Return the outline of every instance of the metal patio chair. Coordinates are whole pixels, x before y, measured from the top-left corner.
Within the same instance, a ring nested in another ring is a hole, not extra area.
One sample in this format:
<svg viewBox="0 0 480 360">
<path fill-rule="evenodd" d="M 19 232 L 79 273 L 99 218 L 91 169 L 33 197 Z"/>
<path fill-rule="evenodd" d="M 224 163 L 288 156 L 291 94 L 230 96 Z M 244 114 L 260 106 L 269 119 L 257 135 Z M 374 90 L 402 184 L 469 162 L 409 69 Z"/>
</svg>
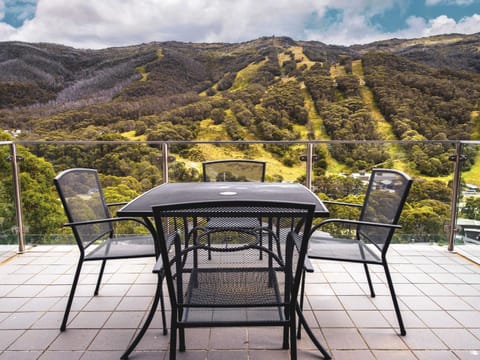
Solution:
<svg viewBox="0 0 480 360">
<path fill-rule="evenodd" d="M 164 269 L 171 307 L 170 360 L 176 359 L 177 337 L 180 351 L 185 351 L 185 329 L 203 327 L 252 326 L 278 326 L 283 328 L 283 349 L 290 348 L 291 359 L 297 359 L 296 336 L 296 312 L 297 298 L 315 205 L 279 202 L 230 200 L 201 203 L 187 203 L 154 207 L 153 211 L 160 245 L 160 267 Z M 236 228 L 231 221 L 239 218 L 260 218 L 263 225 L 253 229 Z M 225 222 L 214 229 L 204 227 L 210 218 L 220 218 Z M 209 250 L 215 253 L 212 261 L 207 258 Z M 258 256 L 258 250 L 264 254 L 261 260 Z M 259 240 L 260 236 L 264 238 L 263 244 Z"/>
<path fill-rule="evenodd" d="M 264 182 L 265 180 L 266 162 L 257 160 L 235 159 L 229 159 L 225 160 L 206 161 L 202 163 L 203 173 L 203 182 L 237 182 L 241 181 L 252 182 Z M 242 219 L 229 219 L 233 222 L 232 226 L 247 228 L 254 228 L 260 225 L 258 219 L 252 218 L 244 218 Z M 214 228 L 225 221 L 225 219 L 219 218 L 213 218 L 209 220 L 207 227 Z M 209 252 L 209 257 L 211 260 L 211 252 Z M 263 256 L 262 252 L 260 252 L 260 256 Z"/>
<path fill-rule="evenodd" d="M 224 160 L 206 161 L 202 163 L 203 175 L 203 182 L 209 182 L 216 181 L 221 182 L 256 181 L 264 182 L 265 180 L 266 162 L 256 160 L 234 159 Z"/>
<path fill-rule="evenodd" d="M 98 294 L 107 260 L 148 257 L 157 258 L 159 253 L 154 240 L 156 233 L 152 225 L 137 218 L 130 218 L 112 217 L 108 205 L 120 205 L 106 203 L 99 179 L 98 173 L 95 169 L 73 168 L 60 173 L 55 177 L 54 182 L 69 222 L 65 226 L 71 226 L 80 254 L 60 330 L 65 331 L 69 315 L 82 267 L 85 261 L 100 261 L 101 265 L 94 293 L 95 297 Z M 115 223 L 139 223 L 144 229 L 145 235 L 119 235 L 115 233 Z M 163 273 L 159 270 L 158 275 L 157 295 L 154 299 L 160 299 L 165 333 L 166 329 L 162 289 Z"/>
<path fill-rule="evenodd" d="M 319 259 L 359 263 L 363 264 L 369 286 L 371 296 L 376 297 L 368 268 L 369 263 L 383 266 L 398 322 L 401 335 L 405 335 L 406 331 L 404 325 L 387 262 L 387 252 L 395 230 L 400 227 L 398 221 L 412 183 L 412 178 L 400 171 L 385 169 L 374 169 L 371 174 L 363 205 L 324 201 L 325 204 L 333 204 L 349 206 L 357 206 L 361 208 L 359 220 L 341 219 L 327 219 L 316 225 L 312 229 L 307 259 Z M 303 302 L 305 282 L 303 277 L 300 298 Z M 313 271 L 309 267 L 307 262 L 307 271 Z M 347 235 L 353 233 L 353 237 Z M 325 230 L 328 226 L 330 231 Z"/>
</svg>

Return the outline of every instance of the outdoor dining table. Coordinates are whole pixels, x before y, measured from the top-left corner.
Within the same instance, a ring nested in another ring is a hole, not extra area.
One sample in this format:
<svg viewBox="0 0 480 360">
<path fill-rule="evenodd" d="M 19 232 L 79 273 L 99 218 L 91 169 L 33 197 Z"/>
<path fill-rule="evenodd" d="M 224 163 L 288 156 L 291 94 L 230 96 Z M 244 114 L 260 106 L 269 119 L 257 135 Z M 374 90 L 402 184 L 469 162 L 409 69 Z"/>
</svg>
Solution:
<svg viewBox="0 0 480 360">
<path fill-rule="evenodd" d="M 248 182 L 201 182 L 187 183 L 166 183 L 158 186 L 144 193 L 131 201 L 123 207 L 117 211 L 118 216 L 131 216 L 147 218 L 152 216 L 152 206 L 173 204 L 187 202 L 197 202 L 217 200 L 226 200 L 230 199 L 245 200 L 279 201 L 305 203 L 315 203 L 315 215 L 321 217 L 325 217 L 329 214 L 328 210 L 323 203 L 313 192 L 303 185 L 298 183 L 288 183 Z"/>
<path fill-rule="evenodd" d="M 183 183 L 164 183 L 140 195 L 118 210 L 117 216 L 141 217 L 153 227 L 153 223 L 149 220 L 153 215 L 153 206 L 183 203 L 233 199 L 242 200 L 295 202 L 300 203 L 315 203 L 315 217 L 326 217 L 330 214 L 324 203 L 309 189 L 300 183 L 238 182 L 197 182 L 193 183 L 185 182 Z M 325 357 L 330 358 L 311 330 L 305 318 L 299 305 L 297 303 L 297 312 L 301 323 L 312 341 Z M 155 299 L 153 307 L 140 333 L 130 346 L 126 353 L 130 353 L 143 336 L 154 314 L 159 299 Z"/>
</svg>

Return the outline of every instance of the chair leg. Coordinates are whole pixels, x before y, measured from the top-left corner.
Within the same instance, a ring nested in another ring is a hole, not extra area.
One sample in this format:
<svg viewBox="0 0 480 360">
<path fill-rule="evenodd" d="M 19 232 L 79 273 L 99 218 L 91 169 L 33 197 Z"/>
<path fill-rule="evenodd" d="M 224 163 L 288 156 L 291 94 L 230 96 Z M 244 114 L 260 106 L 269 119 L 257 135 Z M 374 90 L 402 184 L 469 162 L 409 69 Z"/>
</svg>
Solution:
<svg viewBox="0 0 480 360">
<path fill-rule="evenodd" d="M 385 260 L 383 264 L 386 277 L 394 307 L 399 325 L 401 335 L 404 336 L 406 335 L 406 332 L 401 314 L 398 302 L 394 288 L 392 279 L 389 270 L 389 269 L 387 264 Z"/>
<path fill-rule="evenodd" d="M 289 348 L 289 327 L 290 329 L 291 325 L 285 325 L 283 328 L 283 341 L 282 348 L 286 350 L 287 349 Z"/>
<path fill-rule="evenodd" d="M 178 331 L 179 347 L 179 351 L 181 352 L 185 352 L 186 348 L 185 333 L 185 328 L 181 327 L 178 327 Z"/>
<path fill-rule="evenodd" d="M 64 315 L 60 329 L 60 331 L 65 331 L 68 320 L 69 315 L 73 301 L 74 296 L 78 282 L 82 267 L 83 263 L 83 258 L 80 258 L 78 263 L 77 266 L 69 296 L 68 300 L 67 301 L 66 309 Z"/>
<path fill-rule="evenodd" d="M 177 324 L 177 318 L 176 320 L 177 314 L 176 315 L 177 310 L 176 309 L 172 309 L 171 314 L 171 318 L 170 339 L 170 354 L 169 359 L 171 360 L 175 360 L 176 358 L 176 353 L 177 333 L 177 329 L 178 331 Z"/>
<path fill-rule="evenodd" d="M 365 272 L 367 279 L 370 291 L 371 297 L 375 297 L 376 296 L 375 293 L 373 286 L 373 284 L 371 280 L 371 277 L 369 272 L 368 265 L 365 263 L 363 263 Z"/>
<path fill-rule="evenodd" d="M 302 311 L 298 303 L 296 305 L 296 309 L 298 317 L 299 317 L 299 321 L 304 328 L 307 334 L 310 338 L 311 340 L 317 348 L 321 353 L 324 358 L 324 359 L 329 360 L 332 358 L 329 354 L 318 340 L 307 323 Z"/>
<path fill-rule="evenodd" d="M 123 360 L 128 359 L 129 356 L 141 340 L 146 332 L 155 314 L 158 304 L 159 300 L 161 301 L 162 311 L 163 330 L 163 334 L 166 335 L 165 312 L 164 314 L 163 297 L 162 284 L 163 278 L 161 274 L 158 274 L 159 278 L 157 283 L 157 287 L 151 308 L 144 323 L 142 327 L 135 338 L 127 349 L 120 358 Z"/>
<path fill-rule="evenodd" d="M 300 291 L 300 300 L 299 307 L 300 305 L 300 310 L 303 311 L 304 300 L 305 284 L 306 272 L 304 269 L 302 272 L 301 284 Z M 298 324 L 297 335 L 297 339 L 301 339 L 301 332 L 302 328 L 300 319 L 299 317 Z"/>
<path fill-rule="evenodd" d="M 165 306 L 163 295 L 163 289 L 162 291 L 163 282 L 163 275 L 158 275 L 161 276 L 162 276 L 162 279 L 160 281 L 159 279 L 160 285 L 160 295 L 159 293 L 160 298 L 161 312 L 162 317 L 163 335 L 167 335 L 168 332 L 167 329 L 166 319 Z"/>
<path fill-rule="evenodd" d="M 103 260 L 102 263 L 99 274 L 97 281 L 96 287 L 94 292 L 94 296 L 97 296 L 99 291 L 100 286 L 104 271 L 106 263 L 106 260 Z"/>
<path fill-rule="evenodd" d="M 291 310 L 290 333 L 290 354 L 291 360 L 296 360 L 297 358 L 297 353 L 296 324 L 295 310 L 294 308 L 292 312 Z"/>
</svg>

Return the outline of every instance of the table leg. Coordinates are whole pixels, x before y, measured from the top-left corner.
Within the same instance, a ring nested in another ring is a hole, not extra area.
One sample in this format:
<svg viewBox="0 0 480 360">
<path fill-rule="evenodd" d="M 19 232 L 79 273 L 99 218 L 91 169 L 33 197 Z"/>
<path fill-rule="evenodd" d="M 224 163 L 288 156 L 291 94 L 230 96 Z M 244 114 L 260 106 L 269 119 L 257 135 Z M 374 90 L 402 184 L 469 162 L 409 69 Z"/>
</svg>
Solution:
<svg viewBox="0 0 480 360">
<path fill-rule="evenodd" d="M 297 314 L 299 318 L 299 321 L 300 325 L 298 326 L 303 326 L 307 334 L 310 338 L 314 344 L 322 354 L 324 358 L 328 360 L 332 358 L 331 357 L 313 333 L 308 324 L 303 314 L 302 310 L 297 301 L 296 306 Z"/>
<path fill-rule="evenodd" d="M 122 360 L 127 359 L 131 353 L 135 348 L 143 337 L 147 330 L 155 314 L 159 301 L 161 302 L 162 313 L 163 329 L 163 334 L 166 335 L 167 333 L 165 318 L 163 299 L 162 282 L 163 284 L 163 274 L 158 273 L 159 278 L 157 282 L 157 287 L 156 291 L 151 308 L 144 323 L 142 327 L 130 345 L 121 357 Z"/>
</svg>

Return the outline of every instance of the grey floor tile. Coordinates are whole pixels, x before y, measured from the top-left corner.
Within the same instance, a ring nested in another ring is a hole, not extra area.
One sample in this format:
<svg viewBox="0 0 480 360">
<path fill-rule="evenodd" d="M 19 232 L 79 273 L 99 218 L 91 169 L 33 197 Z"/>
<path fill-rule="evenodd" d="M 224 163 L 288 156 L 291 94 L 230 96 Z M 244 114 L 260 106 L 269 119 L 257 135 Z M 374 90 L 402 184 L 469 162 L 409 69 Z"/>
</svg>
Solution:
<svg viewBox="0 0 480 360">
<path fill-rule="evenodd" d="M 412 351 L 406 350 L 373 350 L 374 355 L 377 360 L 416 360 L 416 358 Z"/>
<path fill-rule="evenodd" d="M 476 350 L 476 351 L 480 349 L 480 340 L 465 329 L 434 329 L 435 334 L 451 349 L 456 350 Z"/>
<path fill-rule="evenodd" d="M 86 350 L 95 337 L 99 330 L 95 330 L 75 329 L 68 329 L 65 331 L 60 333 L 54 342 L 50 346 L 49 350 L 56 351 L 82 351 Z"/>
<path fill-rule="evenodd" d="M 0 330 L 0 352 L 6 349 L 18 338 L 24 333 L 24 330 Z"/>
<path fill-rule="evenodd" d="M 12 350 L 16 351 L 23 350 L 31 351 L 34 350 L 42 350 L 47 349 L 50 345 L 56 338 L 59 334 L 59 330 L 26 330 L 8 349 L 9 351 Z"/>
<path fill-rule="evenodd" d="M 81 358 L 81 357 L 84 353 L 80 351 L 46 351 L 40 356 L 39 360 L 64 360 L 66 359 L 71 360 L 77 360 Z"/>
<path fill-rule="evenodd" d="M 370 350 L 333 350 L 331 354 L 334 359 L 337 360 L 374 360 L 375 358 Z"/>
<path fill-rule="evenodd" d="M 353 350 L 368 349 L 367 345 L 360 334 L 356 328 L 327 328 L 322 330 L 326 340 L 326 344 L 330 349 L 343 350 Z"/>
<path fill-rule="evenodd" d="M 102 328 L 105 323 L 112 313 L 111 312 L 91 311 L 82 311 L 73 318 L 67 326 L 71 329 L 78 328 L 89 329 Z"/>
<path fill-rule="evenodd" d="M 234 351 L 222 350 L 212 350 L 208 352 L 208 360 L 226 360 L 224 359 L 232 360 L 249 360 L 247 351 L 238 351 L 232 350 Z"/>
<path fill-rule="evenodd" d="M 456 350 L 458 351 L 454 351 L 455 355 L 458 356 L 459 359 L 464 360 L 478 360 L 478 359 L 480 355 L 480 350 L 467 350 L 461 351 L 463 350 Z"/>
<path fill-rule="evenodd" d="M 4 351 L 0 356 L 0 360 L 36 360 L 43 353 L 40 351 Z"/>
<path fill-rule="evenodd" d="M 462 311 L 448 311 L 449 315 L 453 317 L 454 319 L 465 327 L 468 328 L 473 328 L 480 327 L 480 312 L 478 311 L 469 310 L 466 310 Z"/>
<path fill-rule="evenodd" d="M 124 352 L 118 351 L 86 351 L 81 358 L 81 360 L 118 360 L 122 354 Z M 162 358 L 162 357 L 158 357 L 157 360 L 163 359 Z M 139 357 L 138 360 L 142 359 L 144 359 Z"/>
<path fill-rule="evenodd" d="M 288 352 L 284 350 L 250 350 L 249 353 L 249 359 L 252 360 L 269 360 L 273 359 L 280 360 L 289 360 L 290 356 Z"/>
<path fill-rule="evenodd" d="M 406 336 L 402 338 L 409 348 L 415 350 L 417 349 L 422 350 L 443 350 L 448 349 L 446 345 L 432 330 L 428 329 L 409 329 Z"/>
<path fill-rule="evenodd" d="M 221 350 L 246 350 L 248 345 L 247 336 L 248 336 L 246 328 L 217 328 L 211 330 L 210 337 L 210 349 Z"/>
<path fill-rule="evenodd" d="M 11 315 L 0 323 L 0 329 L 27 329 L 31 327 L 43 314 L 43 312 L 16 312 L 9 314 Z"/>
<path fill-rule="evenodd" d="M 415 313 L 428 327 L 433 328 L 458 328 L 463 326 L 458 322 L 445 311 L 416 311 Z"/>
<path fill-rule="evenodd" d="M 415 357 L 416 355 L 419 360 L 456 360 L 460 359 L 451 351 L 447 350 L 417 350 L 419 351 L 414 351 Z"/>
<path fill-rule="evenodd" d="M 321 328 L 338 327 L 354 327 L 354 324 L 346 311 L 315 311 L 314 313 Z"/>
<path fill-rule="evenodd" d="M 89 350 L 93 350 L 98 351 L 98 350 L 107 351 L 120 351 L 125 350 L 135 332 L 130 329 L 101 329 L 98 333 L 89 346 Z"/>
<path fill-rule="evenodd" d="M 113 328 L 122 329 L 137 328 L 143 320 L 145 313 L 137 311 L 113 311 L 110 316 L 106 322 L 103 327 L 106 328 Z"/>
<path fill-rule="evenodd" d="M 370 349 L 375 350 L 402 350 L 407 349 L 407 347 L 401 336 L 399 336 L 394 332 L 390 329 L 359 329 L 360 332 L 363 338 L 366 342 Z"/>
</svg>

